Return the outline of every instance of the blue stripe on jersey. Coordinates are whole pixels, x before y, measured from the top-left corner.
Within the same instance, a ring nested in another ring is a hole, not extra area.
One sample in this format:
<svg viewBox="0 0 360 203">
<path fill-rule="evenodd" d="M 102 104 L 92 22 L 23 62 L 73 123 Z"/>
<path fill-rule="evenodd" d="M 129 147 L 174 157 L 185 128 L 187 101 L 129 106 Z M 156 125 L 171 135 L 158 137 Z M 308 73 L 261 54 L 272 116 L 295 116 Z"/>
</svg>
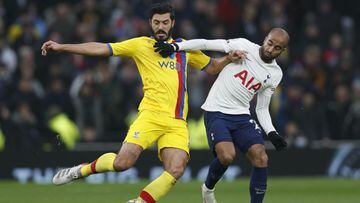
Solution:
<svg viewBox="0 0 360 203">
<path fill-rule="evenodd" d="M 182 63 L 181 64 L 182 66 L 180 71 L 182 72 L 182 88 L 181 92 L 182 92 L 181 96 L 180 111 L 180 117 L 183 118 L 184 112 L 184 103 L 186 91 L 187 90 L 186 83 L 187 78 L 186 77 L 186 52 L 181 52 L 181 59 Z"/>
<path fill-rule="evenodd" d="M 107 47 L 109 48 L 110 56 L 113 56 L 113 51 L 111 46 L 110 43 L 107 43 Z"/>
</svg>

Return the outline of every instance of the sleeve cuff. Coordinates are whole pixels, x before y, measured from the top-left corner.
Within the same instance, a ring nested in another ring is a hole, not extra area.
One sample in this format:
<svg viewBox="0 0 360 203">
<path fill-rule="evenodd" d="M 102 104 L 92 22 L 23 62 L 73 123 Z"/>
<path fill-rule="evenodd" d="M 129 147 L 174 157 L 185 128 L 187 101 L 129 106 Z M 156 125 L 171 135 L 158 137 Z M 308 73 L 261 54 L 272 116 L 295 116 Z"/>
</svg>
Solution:
<svg viewBox="0 0 360 203">
<path fill-rule="evenodd" d="M 110 44 L 111 43 L 107 43 L 107 46 L 109 49 L 110 56 L 113 56 L 113 50 Z"/>
<path fill-rule="evenodd" d="M 207 65 L 202 68 L 201 70 L 204 71 L 213 63 L 214 59 L 212 58 L 210 58 L 210 60 Z"/>
</svg>

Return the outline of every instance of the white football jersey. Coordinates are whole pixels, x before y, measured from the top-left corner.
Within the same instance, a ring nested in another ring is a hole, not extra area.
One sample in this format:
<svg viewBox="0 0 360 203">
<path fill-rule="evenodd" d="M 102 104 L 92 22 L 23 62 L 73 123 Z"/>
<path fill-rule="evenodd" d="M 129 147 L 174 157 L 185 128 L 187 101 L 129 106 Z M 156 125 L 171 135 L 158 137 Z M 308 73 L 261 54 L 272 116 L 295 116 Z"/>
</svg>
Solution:
<svg viewBox="0 0 360 203">
<path fill-rule="evenodd" d="M 282 71 L 274 59 L 271 63 L 265 63 L 260 57 L 259 52 L 260 46 L 243 38 L 236 38 L 238 39 L 226 40 L 221 39 L 215 40 L 195 39 L 179 43 L 178 42 L 179 50 L 209 50 L 229 53 L 230 51 L 239 50 L 247 51 L 247 60 L 245 60 L 241 63 L 230 63 L 221 71 L 217 79 L 213 85 L 204 104 L 202 105 L 202 109 L 212 112 L 221 112 L 227 114 L 239 115 L 240 114 L 250 114 L 250 102 L 256 93 L 258 95 L 257 99 L 256 112 L 258 119 L 266 134 L 276 130 L 272 124 L 271 117 L 268 109 L 270 104 L 271 96 L 282 79 Z"/>
<path fill-rule="evenodd" d="M 247 56 L 248 60 L 244 60 L 241 64 L 233 63 L 228 64 L 220 73 L 212 87 L 205 102 L 202 106 L 202 109 L 209 111 L 218 111 L 227 114 L 250 114 L 249 110 L 250 102 L 256 93 L 260 93 L 271 97 L 275 89 L 282 79 L 282 71 L 274 59 L 270 64 L 262 61 L 259 55 L 259 50 L 260 46 L 243 38 L 237 38 L 239 39 L 227 40 L 226 42 L 229 49 L 224 49 L 228 52 L 234 50 L 243 50 L 248 52 Z"/>
</svg>

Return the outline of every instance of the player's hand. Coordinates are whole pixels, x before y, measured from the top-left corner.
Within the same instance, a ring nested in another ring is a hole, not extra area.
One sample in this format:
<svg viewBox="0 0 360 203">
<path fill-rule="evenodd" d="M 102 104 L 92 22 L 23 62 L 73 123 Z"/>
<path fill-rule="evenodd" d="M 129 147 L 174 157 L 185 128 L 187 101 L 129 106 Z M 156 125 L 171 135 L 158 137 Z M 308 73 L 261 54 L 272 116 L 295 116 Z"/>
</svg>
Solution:
<svg viewBox="0 0 360 203">
<path fill-rule="evenodd" d="M 238 63 L 242 63 L 245 60 L 250 60 L 247 57 L 248 52 L 247 51 L 237 50 L 235 51 L 231 51 L 228 55 L 228 59 L 232 62 Z"/>
<path fill-rule="evenodd" d="M 271 142 L 274 146 L 277 151 L 282 151 L 280 150 L 286 149 L 287 145 L 287 143 L 284 138 L 279 135 L 276 131 L 272 131 L 268 133 L 268 136 Z"/>
<path fill-rule="evenodd" d="M 55 51 L 60 51 L 62 45 L 53 41 L 50 40 L 46 42 L 42 45 L 41 49 L 43 57 L 44 56 L 46 56 L 48 51 L 52 50 Z"/>
<path fill-rule="evenodd" d="M 178 51 L 179 49 L 178 45 L 175 43 L 171 44 L 163 41 L 159 41 L 154 44 L 155 52 L 158 52 L 161 56 L 165 58 L 173 54 L 173 53 Z"/>
</svg>

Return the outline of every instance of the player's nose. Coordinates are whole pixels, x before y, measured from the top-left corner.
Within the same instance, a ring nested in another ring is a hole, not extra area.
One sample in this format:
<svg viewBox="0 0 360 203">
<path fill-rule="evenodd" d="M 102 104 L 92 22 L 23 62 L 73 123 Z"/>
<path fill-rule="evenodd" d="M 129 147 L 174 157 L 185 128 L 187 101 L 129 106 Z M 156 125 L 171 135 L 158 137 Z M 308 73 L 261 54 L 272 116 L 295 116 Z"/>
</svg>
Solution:
<svg viewBox="0 0 360 203">
<path fill-rule="evenodd" d="M 165 30 L 166 27 L 165 24 L 161 23 L 159 25 L 159 30 Z"/>
<path fill-rule="evenodd" d="M 274 52 L 274 47 L 272 46 L 270 46 L 267 51 L 272 54 L 273 50 Z"/>
</svg>

